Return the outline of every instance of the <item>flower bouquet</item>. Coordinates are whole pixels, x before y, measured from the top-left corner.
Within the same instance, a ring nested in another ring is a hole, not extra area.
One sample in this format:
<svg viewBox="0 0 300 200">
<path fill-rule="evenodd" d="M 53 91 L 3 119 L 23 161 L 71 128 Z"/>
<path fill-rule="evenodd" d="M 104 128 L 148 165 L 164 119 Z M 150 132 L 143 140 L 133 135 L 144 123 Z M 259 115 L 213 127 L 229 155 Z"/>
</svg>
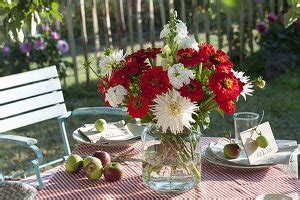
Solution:
<svg viewBox="0 0 300 200">
<path fill-rule="evenodd" d="M 122 106 L 126 108 L 129 115 L 133 118 L 140 118 L 142 123 L 149 123 L 149 128 L 143 134 L 142 139 L 143 165 L 143 181 L 153 189 L 163 192 L 180 192 L 188 190 L 194 187 L 200 182 L 201 176 L 200 163 L 201 159 L 200 136 L 200 127 L 206 127 L 210 124 L 209 117 L 210 111 L 216 111 L 221 114 L 233 114 L 236 109 L 235 101 L 241 96 L 246 99 L 246 95 L 252 95 L 254 84 L 263 88 L 264 82 L 261 77 L 251 81 L 243 72 L 233 71 L 233 64 L 225 52 L 215 49 L 211 44 L 198 44 L 194 38 L 189 37 L 186 25 L 176 18 L 176 12 L 171 14 L 169 24 L 165 25 L 160 34 L 160 39 L 165 39 L 166 45 L 162 48 L 153 48 L 141 49 L 129 55 L 123 54 L 122 50 L 114 51 L 108 48 L 105 52 L 105 57 L 101 60 L 99 65 L 100 77 L 98 89 L 102 94 L 107 105 L 114 107 Z"/>
</svg>

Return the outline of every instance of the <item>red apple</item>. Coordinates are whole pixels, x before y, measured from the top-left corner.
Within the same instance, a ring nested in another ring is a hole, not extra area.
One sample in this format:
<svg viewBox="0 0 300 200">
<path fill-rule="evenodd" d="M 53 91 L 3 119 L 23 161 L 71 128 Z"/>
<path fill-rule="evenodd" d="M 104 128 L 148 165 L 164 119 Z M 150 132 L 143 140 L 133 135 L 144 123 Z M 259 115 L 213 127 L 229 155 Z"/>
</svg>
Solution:
<svg viewBox="0 0 300 200">
<path fill-rule="evenodd" d="M 122 165 L 120 163 L 112 162 L 111 163 L 107 165 L 104 169 L 104 176 L 106 181 L 118 181 L 122 179 L 123 175 Z"/>
<path fill-rule="evenodd" d="M 92 156 L 98 158 L 101 162 L 103 167 L 107 166 L 111 161 L 111 159 L 110 154 L 104 151 L 97 151 L 95 152 L 94 152 Z"/>
<path fill-rule="evenodd" d="M 226 144 L 224 147 L 224 156 L 229 159 L 234 159 L 239 157 L 241 150 L 241 149 L 238 144 L 232 143 L 228 143 L 230 144 Z"/>
</svg>

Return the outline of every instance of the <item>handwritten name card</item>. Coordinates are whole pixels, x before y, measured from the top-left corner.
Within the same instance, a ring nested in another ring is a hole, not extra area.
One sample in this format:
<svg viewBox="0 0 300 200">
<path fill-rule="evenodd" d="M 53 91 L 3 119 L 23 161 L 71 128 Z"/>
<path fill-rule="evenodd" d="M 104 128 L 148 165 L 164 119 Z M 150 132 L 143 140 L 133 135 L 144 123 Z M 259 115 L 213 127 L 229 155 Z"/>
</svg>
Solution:
<svg viewBox="0 0 300 200">
<path fill-rule="evenodd" d="M 264 122 L 266 123 L 261 124 L 257 127 L 255 132 L 253 129 L 249 129 L 240 133 L 241 139 L 243 145 L 250 164 L 253 164 L 258 161 L 262 159 L 272 155 L 278 151 L 278 148 L 272 131 L 269 122 Z M 258 147 L 255 141 L 259 134 L 257 133 L 261 133 L 268 141 L 268 146 L 265 148 Z"/>
</svg>

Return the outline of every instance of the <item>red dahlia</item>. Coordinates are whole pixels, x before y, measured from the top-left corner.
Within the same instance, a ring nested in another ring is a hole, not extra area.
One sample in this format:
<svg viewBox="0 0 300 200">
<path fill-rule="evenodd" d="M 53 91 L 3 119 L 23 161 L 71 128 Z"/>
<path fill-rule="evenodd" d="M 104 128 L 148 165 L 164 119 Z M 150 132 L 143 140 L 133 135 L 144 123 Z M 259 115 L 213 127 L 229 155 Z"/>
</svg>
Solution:
<svg viewBox="0 0 300 200">
<path fill-rule="evenodd" d="M 128 113 L 134 118 L 141 118 L 145 116 L 148 112 L 149 110 L 149 106 L 151 102 L 148 98 L 145 98 L 141 96 L 137 96 L 139 97 L 130 97 L 130 99 L 128 105 Z"/>
<path fill-rule="evenodd" d="M 162 52 L 160 48 L 149 48 L 145 49 L 141 49 L 134 53 L 138 56 L 142 57 L 146 59 L 147 58 L 156 59 L 157 55 L 161 53 Z"/>
<path fill-rule="evenodd" d="M 142 94 L 150 99 L 152 99 L 157 95 L 167 92 L 171 85 L 170 85 L 168 76 L 166 71 L 165 71 L 160 67 L 152 67 L 145 71 L 141 76 L 141 80 L 140 84 L 142 92 Z"/>
<path fill-rule="evenodd" d="M 177 51 L 177 56 L 179 57 L 179 61 L 178 62 L 183 64 L 186 67 L 191 66 L 195 67 L 195 66 L 199 65 L 200 61 L 200 58 L 197 51 L 195 49 L 189 48 L 185 48 L 187 49 L 181 49 Z"/>
<path fill-rule="evenodd" d="M 218 99 L 223 101 L 227 100 L 233 100 L 237 98 L 242 90 L 242 84 L 240 84 L 238 79 L 234 76 L 234 74 L 230 72 L 231 73 L 219 72 L 215 72 L 209 79 L 209 87 L 214 93 Z"/>
<path fill-rule="evenodd" d="M 221 109 L 226 113 L 230 115 L 234 113 L 236 110 L 236 106 L 232 100 L 226 101 L 218 100 L 218 98 L 215 99 L 216 101 L 219 105 L 220 109 Z"/>
<path fill-rule="evenodd" d="M 202 89 L 202 86 L 200 82 L 196 80 L 192 80 L 191 79 L 190 84 L 184 85 L 179 90 L 180 94 L 183 96 L 191 99 L 191 101 L 196 102 L 204 98 L 205 93 L 204 92 Z"/>
</svg>

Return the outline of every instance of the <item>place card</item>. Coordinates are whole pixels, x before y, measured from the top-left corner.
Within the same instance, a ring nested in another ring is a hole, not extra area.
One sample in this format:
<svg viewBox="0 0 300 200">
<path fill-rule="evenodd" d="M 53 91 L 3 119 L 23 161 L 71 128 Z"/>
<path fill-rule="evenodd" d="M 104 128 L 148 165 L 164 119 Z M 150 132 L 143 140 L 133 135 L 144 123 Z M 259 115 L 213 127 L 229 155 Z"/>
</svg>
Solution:
<svg viewBox="0 0 300 200">
<path fill-rule="evenodd" d="M 241 141 L 249 161 L 249 164 L 253 164 L 258 161 L 263 159 L 274 154 L 278 151 L 278 149 L 269 121 L 264 123 L 257 126 L 256 131 L 252 129 L 249 129 L 240 133 Z M 268 141 L 268 146 L 265 148 L 258 147 L 255 142 L 256 138 L 260 135 L 257 133 L 261 133 Z"/>
</svg>

